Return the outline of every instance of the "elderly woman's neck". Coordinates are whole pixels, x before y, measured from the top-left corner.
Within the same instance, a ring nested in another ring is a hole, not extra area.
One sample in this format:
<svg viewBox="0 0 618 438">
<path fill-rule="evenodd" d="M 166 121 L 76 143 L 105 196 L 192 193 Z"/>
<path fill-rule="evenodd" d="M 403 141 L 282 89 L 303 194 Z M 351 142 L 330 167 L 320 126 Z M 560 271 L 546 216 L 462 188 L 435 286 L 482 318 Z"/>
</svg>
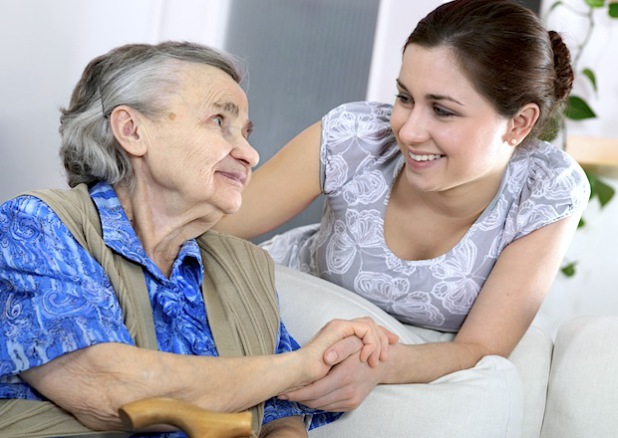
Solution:
<svg viewBox="0 0 618 438">
<path fill-rule="evenodd" d="M 162 198 L 147 190 L 140 190 L 139 187 L 132 190 L 123 185 L 116 185 L 115 189 L 120 202 L 146 253 L 165 276 L 170 277 L 173 264 L 177 257 L 181 246 L 188 240 L 195 238 L 207 231 L 209 227 L 201 220 L 193 218 L 182 212 L 176 211 Z"/>
</svg>

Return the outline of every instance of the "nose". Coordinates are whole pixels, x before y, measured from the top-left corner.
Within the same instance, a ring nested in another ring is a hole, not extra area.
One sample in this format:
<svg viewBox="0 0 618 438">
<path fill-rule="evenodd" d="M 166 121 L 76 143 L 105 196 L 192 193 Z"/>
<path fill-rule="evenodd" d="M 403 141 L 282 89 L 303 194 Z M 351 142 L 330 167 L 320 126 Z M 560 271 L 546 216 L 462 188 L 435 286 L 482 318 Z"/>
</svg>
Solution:
<svg viewBox="0 0 618 438">
<path fill-rule="evenodd" d="M 404 114 L 402 114 L 402 123 L 399 130 L 398 135 L 401 141 L 411 144 L 417 144 L 423 142 L 429 138 L 427 127 L 429 122 L 423 116 L 420 108 L 416 107 L 411 109 Z"/>
<path fill-rule="evenodd" d="M 233 148 L 231 152 L 231 156 L 237 160 L 245 163 L 247 167 L 253 168 L 258 164 L 259 160 L 259 155 L 257 151 L 251 146 L 247 139 L 240 137 L 235 143 Z"/>
</svg>

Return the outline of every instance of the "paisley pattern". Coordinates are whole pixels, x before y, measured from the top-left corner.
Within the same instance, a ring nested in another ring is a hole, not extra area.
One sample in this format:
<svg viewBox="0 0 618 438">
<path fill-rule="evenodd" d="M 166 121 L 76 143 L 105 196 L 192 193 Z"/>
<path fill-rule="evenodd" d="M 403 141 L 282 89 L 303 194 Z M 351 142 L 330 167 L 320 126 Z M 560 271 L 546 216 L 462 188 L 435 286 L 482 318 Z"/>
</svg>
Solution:
<svg viewBox="0 0 618 438">
<path fill-rule="evenodd" d="M 18 377 L 19 373 L 32 367 L 44 364 L 64 354 L 102 342 L 118 342 L 133 345 L 133 341 L 124 325 L 120 307 L 110 282 L 102 268 L 75 240 L 56 214 L 38 198 L 23 195 L 0 205 L 0 398 L 40 399 L 40 395 Z M 194 240 L 188 241 L 181 247 L 169 278 L 165 277 L 148 256 L 130 224 L 112 187 L 100 182 L 90 192 L 100 214 L 104 240 L 110 248 L 143 266 L 148 291 L 150 296 L 160 351 L 182 354 L 218 356 L 209 325 L 201 292 L 203 267 L 198 246 Z M 272 399 L 266 403 L 264 423 L 284 416 L 313 414 L 312 427 L 328 423 L 341 415 L 316 411 L 295 403 Z M 300 348 L 281 322 L 277 354 Z M 151 434 L 147 436 L 185 436 L 180 433 L 170 434 Z"/>
<path fill-rule="evenodd" d="M 391 188 L 404 163 L 389 124 L 392 106 L 364 101 L 341 105 L 322 119 L 321 173 L 326 202 L 321 223 L 292 230 L 261 244 L 278 262 L 336 283 L 365 297 L 404 323 L 445 331 L 458 331 L 501 252 L 511 242 L 535 230 L 568 216 L 585 205 L 589 197 L 589 186 L 585 175 L 577 163 L 565 153 L 548 143 L 540 142 L 515 152 L 510 162 L 499 191 L 491 203 L 459 242 L 448 252 L 431 260 L 409 261 L 400 259 L 390 251 L 384 239 L 384 216 Z"/>
</svg>

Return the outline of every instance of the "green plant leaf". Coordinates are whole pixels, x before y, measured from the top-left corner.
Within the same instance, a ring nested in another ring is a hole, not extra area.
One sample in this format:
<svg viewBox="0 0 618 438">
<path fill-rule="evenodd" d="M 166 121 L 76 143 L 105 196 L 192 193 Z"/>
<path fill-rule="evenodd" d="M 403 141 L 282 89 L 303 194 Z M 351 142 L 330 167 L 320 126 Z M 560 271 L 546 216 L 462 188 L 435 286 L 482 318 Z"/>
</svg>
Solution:
<svg viewBox="0 0 618 438">
<path fill-rule="evenodd" d="M 606 183 L 596 175 L 589 171 L 585 172 L 589 182 L 591 191 L 590 192 L 590 200 L 596 197 L 598 198 L 600 203 L 601 207 L 603 207 L 609 203 L 615 195 L 615 189 L 611 186 Z"/>
<path fill-rule="evenodd" d="M 596 194 L 602 207 L 604 207 L 611 201 L 615 194 L 615 189 L 601 180 L 597 178 L 596 182 L 595 187 Z"/>
<path fill-rule="evenodd" d="M 566 276 L 568 277 L 572 277 L 575 273 L 576 272 L 575 267 L 577 263 L 578 262 L 572 262 L 567 264 L 561 268 L 561 272 Z"/>
<path fill-rule="evenodd" d="M 580 220 L 577 227 L 578 229 L 580 228 L 584 228 L 582 227 L 586 226 L 586 222 L 583 216 L 580 219 Z"/>
<path fill-rule="evenodd" d="M 590 7 L 595 8 L 602 8 L 604 5 L 604 0 L 585 0 L 585 1 Z"/>
<path fill-rule="evenodd" d="M 592 69 L 587 68 L 582 71 L 583 75 L 587 77 L 590 81 L 592 85 L 595 92 L 599 91 L 598 90 L 597 87 L 597 83 L 595 74 L 592 70 Z"/>
<path fill-rule="evenodd" d="M 614 3 L 610 3 L 608 9 L 609 16 L 613 18 L 618 18 L 618 2 L 612 2 Z"/>
<path fill-rule="evenodd" d="M 568 105 L 565 113 L 566 117 L 572 120 L 583 120 L 585 119 L 596 118 L 597 116 L 587 103 L 580 97 L 571 95 L 568 100 Z"/>
</svg>

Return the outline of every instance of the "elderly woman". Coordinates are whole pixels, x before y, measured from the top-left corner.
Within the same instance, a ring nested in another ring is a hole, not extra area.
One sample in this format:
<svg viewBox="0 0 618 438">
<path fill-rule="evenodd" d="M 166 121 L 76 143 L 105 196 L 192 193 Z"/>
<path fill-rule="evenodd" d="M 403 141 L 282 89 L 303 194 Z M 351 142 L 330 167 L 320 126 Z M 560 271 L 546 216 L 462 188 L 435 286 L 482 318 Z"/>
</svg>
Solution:
<svg viewBox="0 0 618 438">
<path fill-rule="evenodd" d="M 255 432 L 265 436 L 306 436 L 305 414 L 315 427 L 333 420 L 337 415 L 313 411 L 296 403 L 279 400 L 276 396 L 324 377 L 335 363 L 361 351 L 360 358 L 375 366 L 393 338 L 370 320 L 336 321 L 325 326 L 305 347 L 299 348 L 280 321 L 270 258 L 260 249 L 240 239 L 207 231 L 225 214 L 234 212 L 241 206 L 241 194 L 259 157 L 247 140 L 252 127 L 238 69 L 228 57 L 200 45 L 170 42 L 156 45 L 125 45 L 93 60 L 86 69 L 61 117 L 62 157 L 72 190 L 42 190 L 17 197 L 0 206 L 0 323 L 0 435 L 62 436 L 123 429 L 117 409 L 128 402 L 154 397 L 172 397 L 211 410 L 229 412 L 253 409 Z M 171 429 L 162 425 L 152 432 L 168 433 Z"/>
</svg>

